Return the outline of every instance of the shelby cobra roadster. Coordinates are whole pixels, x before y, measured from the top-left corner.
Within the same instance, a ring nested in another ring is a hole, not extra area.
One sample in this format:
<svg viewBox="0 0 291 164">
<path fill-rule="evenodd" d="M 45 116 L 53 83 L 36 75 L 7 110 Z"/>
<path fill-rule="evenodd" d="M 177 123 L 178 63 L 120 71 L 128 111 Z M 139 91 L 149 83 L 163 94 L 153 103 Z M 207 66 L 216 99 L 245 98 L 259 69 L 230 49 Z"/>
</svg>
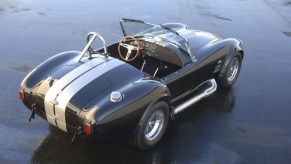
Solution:
<svg viewBox="0 0 291 164">
<path fill-rule="evenodd" d="M 84 138 L 98 138 L 102 139 L 115 138 L 127 140 L 133 145 L 141 149 L 150 149 L 158 143 L 164 134 L 169 122 L 180 112 L 216 91 L 217 87 L 229 88 L 234 84 L 238 77 L 244 55 L 242 41 L 233 38 L 223 39 L 213 34 L 202 31 L 189 29 L 186 25 L 179 23 L 169 23 L 158 25 L 150 24 L 139 20 L 127 19 L 121 19 L 120 24 L 124 36 L 119 41 L 108 46 L 102 36 L 94 32 L 90 32 L 87 36 L 87 43 L 83 51 L 69 51 L 58 54 L 50 58 L 31 71 L 25 78 L 21 84 L 19 96 L 24 105 L 32 111 L 29 121 L 37 114 L 51 124 L 65 132 L 72 134 L 73 141 L 76 136 Z M 103 46 L 98 49 L 92 49 L 92 43 L 98 37 Z"/>
</svg>

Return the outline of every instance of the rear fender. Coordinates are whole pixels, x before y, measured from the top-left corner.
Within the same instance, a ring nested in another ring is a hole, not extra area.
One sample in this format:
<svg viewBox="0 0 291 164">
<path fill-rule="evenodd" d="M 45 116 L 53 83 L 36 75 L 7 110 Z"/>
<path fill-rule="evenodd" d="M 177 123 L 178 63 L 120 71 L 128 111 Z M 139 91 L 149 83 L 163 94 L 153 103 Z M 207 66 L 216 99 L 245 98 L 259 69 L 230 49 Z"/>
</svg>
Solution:
<svg viewBox="0 0 291 164">
<path fill-rule="evenodd" d="M 133 136 L 135 136 L 136 135 L 138 131 L 141 126 L 142 122 L 144 121 L 145 117 L 148 112 L 157 102 L 162 101 L 166 102 L 170 108 L 171 97 L 169 89 L 166 86 L 162 85 L 164 86 L 159 86 L 160 90 L 156 95 L 155 99 L 154 97 L 153 99 L 149 104 L 143 114 L 140 120 L 138 125 L 135 130 Z"/>
<path fill-rule="evenodd" d="M 65 65 L 76 63 L 74 59 L 80 55 L 80 52 L 74 51 L 67 51 L 69 52 L 64 52 L 56 55 L 50 58 L 42 63 L 38 66 L 30 73 L 29 73 L 23 81 L 21 85 L 21 87 L 27 86 L 25 87 L 30 88 L 31 88 L 35 87 L 38 83 L 45 79 L 57 70 Z"/>
<path fill-rule="evenodd" d="M 56 71 L 63 67 L 65 65 L 67 65 L 75 63 L 75 58 L 79 56 L 80 52 L 74 51 L 67 51 L 69 52 L 64 52 L 53 56 L 39 65 L 28 74 L 24 79 L 21 84 L 20 89 L 24 92 L 25 98 L 23 102 L 27 108 L 31 109 L 31 105 L 37 101 L 36 98 L 36 93 L 39 88 L 39 87 L 45 79 L 49 79 L 47 78 Z"/>
<path fill-rule="evenodd" d="M 170 93 L 166 85 L 158 81 L 149 79 L 141 79 L 134 83 L 117 90 L 124 94 L 124 98 L 120 102 L 116 103 L 112 103 L 109 99 L 110 94 L 106 96 L 103 100 L 94 101 L 94 104 L 98 104 L 99 108 L 94 115 L 94 120 L 90 123 L 95 123 L 96 134 L 104 134 L 108 137 L 121 136 L 125 139 L 130 139 L 137 132 L 140 123 L 143 119 L 145 114 L 149 110 L 152 105 L 159 101 L 164 101 L 169 104 L 170 100 Z"/>
</svg>

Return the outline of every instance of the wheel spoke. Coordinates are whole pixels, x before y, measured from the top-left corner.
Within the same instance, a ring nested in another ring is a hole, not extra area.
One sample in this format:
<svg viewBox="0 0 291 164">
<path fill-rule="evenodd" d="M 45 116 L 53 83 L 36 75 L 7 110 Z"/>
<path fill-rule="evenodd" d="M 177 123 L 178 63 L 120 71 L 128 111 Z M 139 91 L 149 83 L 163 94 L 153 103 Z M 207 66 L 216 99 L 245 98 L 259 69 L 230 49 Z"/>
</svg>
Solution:
<svg viewBox="0 0 291 164">
<path fill-rule="evenodd" d="M 138 47 L 131 45 L 132 46 L 132 50 L 138 50 Z"/>
<path fill-rule="evenodd" d="M 151 126 L 155 124 L 156 122 L 157 121 L 152 121 L 148 124 Z"/>
<path fill-rule="evenodd" d="M 237 75 L 239 67 L 239 62 L 237 58 L 233 58 L 231 61 L 231 64 L 230 62 L 229 67 L 227 71 L 227 80 L 230 81 L 234 80 Z"/>
<path fill-rule="evenodd" d="M 161 110 L 157 110 L 159 111 L 154 112 L 151 117 L 150 117 L 146 127 L 145 130 L 145 136 L 148 140 L 152 140 L 156 138 L 160 132 L 163 126 L 164 122 L 164 115 L 162 111 Z"/>
<path fill-rule="evenodd" d="M 120 43 L 120 45 L 126 48 L 129 48 L 127 47 L 132 46 L 124 43 Z"/>
<path fill-rule="evenodd" d="M 152 128 L 148 134 L 148 136 L 152 136 L 156 133 L 159 126 L 159 124 L 155 124 L 153 128 Z"/>
<path fill-rule="evenodd" d="M 125 58 L 127 61 L 128 59 L 129 58 L 131 54 L 131 50 L 128 50 L 127 54 Z"/>
</svg>

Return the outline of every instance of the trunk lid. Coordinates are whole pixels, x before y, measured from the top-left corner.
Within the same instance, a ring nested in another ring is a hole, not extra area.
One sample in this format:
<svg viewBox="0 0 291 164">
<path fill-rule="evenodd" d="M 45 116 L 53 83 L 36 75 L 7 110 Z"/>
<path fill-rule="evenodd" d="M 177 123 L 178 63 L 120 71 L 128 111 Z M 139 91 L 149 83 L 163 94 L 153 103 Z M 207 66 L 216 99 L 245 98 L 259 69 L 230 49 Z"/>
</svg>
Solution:
<svg viewBox="0 0 291 164">
<path fill-rule="evenodd" d="M 125 85 L 143 77 L 143 73 L 131 66 L 117 59 L 113 58 L 106 59 L 102 58 L 95 58 L 77 67 L 70 66 L 66 66 L 56 72 L 49 77 L 42 83 L 37 92 L 39 99 L 39 105 L 43 106 L 46 117 L 49 123 L 67 132 L 73 133 L 76 126 L 82 122 L 78 116 L 85 106 L 94 99 L 102 99 L 115 90 Z M 123 72 L 127 74 L 128 78 L 123 76 Z M 119 80 L 124 77 L 122 81 Z"/>
</svg>

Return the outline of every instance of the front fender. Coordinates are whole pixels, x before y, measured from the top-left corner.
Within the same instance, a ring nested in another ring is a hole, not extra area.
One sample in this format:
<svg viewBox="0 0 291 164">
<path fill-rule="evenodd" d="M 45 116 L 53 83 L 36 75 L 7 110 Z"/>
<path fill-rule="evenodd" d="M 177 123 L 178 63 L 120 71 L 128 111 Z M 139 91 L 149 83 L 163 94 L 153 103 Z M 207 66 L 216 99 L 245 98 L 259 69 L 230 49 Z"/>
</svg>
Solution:
<svg viewBox="0 0 291 164">
<path fill-rule="evenodd" d="M 228 44 L 233 46 L 231 47 L 229 52 L 225 59 L 222 67 L 221 68 L 220 72 L 219 77 L 223 75 L 224 74 L 226 70 L 228 65 L 233 57 L 238 53 L 240 53 L 242 56 L 242 60 L 244 56 L 243 48 L 243 44 L 241 40 L 235 39 L 227 39 L 223 41 L 225 42 L 223 43 Z"/>
</svg>

